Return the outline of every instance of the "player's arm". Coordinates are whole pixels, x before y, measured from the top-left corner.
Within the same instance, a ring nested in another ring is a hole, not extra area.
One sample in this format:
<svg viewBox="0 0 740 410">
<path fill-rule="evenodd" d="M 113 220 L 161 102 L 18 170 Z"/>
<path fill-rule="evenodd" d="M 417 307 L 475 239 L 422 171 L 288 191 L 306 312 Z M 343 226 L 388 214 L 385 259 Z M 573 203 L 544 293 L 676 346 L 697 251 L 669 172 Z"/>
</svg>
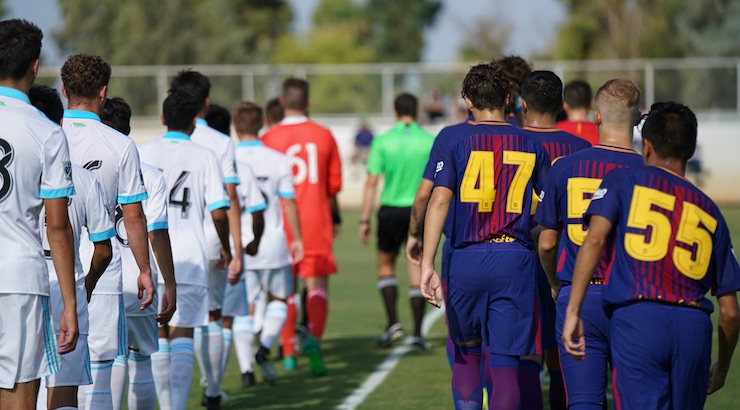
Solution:
<svg viewBox="0 0 740 410">
<path fill-rule="evenodd" d="M 212 219 L 222 247 L 221 252 L 223 260 L 227 264 L 231 263 L 232 257 L 229 239 L 229 221 L 227 211 L 223 208 L 218 208 L 211 211 Z"/>
<path fill-rule="evenodd" d="M 342 222 L 337 196 L 342 186 L 342 175 L 341 162 L 337 145 L 335 140 L 332 135 L 330 142 L 330 154 L 328 172 L 328 182 L 327 186 L 331 213 L 334 230 L 334 236 L 335 238 L 339 236 L 341 229 L 341 220 Z"/>
<path fill-rule="evenodd" d="M 293 259 L 293 263 L 296 264 L 303 259 L 304 253 L 303 243 L 297 204 L 294 198 L 282 198 L 282 202 L 284 211 L 293 236 L 293 240 L 291 244 L 291 254 Z"/>
<path fill-rule="evenodd" d="M 97 284 L 97 283 L 112 259 L 112 245 L 110 239 L 106 239 L 102 241 L 93 242 L 94 248 L 89 270 L 85 278 L 85 284 L 88 303 Z"/>
<path fill-rule="evenodd" d="M 378 175 L 368 174 L 365 186 L 363 197 L 361 216 L 359 223 L 359 237 L 362 243 L 366 245 L 368 243 L 371 231 L 371 217 L 377 184 L 379 179 Z"/>
<path fill-rule="evenodd" d="M 149 232 L 149 238 L 156 261 L 165 283 L 165 295 L 162 295 L 162 305 L 161 310 L 156 319 L 158 323 L 167 324 L 176 310 L 176 281 L 174 271 L 174 266 L 172 254 L 170 237 L 167 229 L 157 229 Z"/>
<path fill-rule="evenodd" d="M 337 196 L 333 195 L 329 197 L 330 210 L 332 218 L 332 221 L 334 229 L 334 238 L 338 237 L 341 231 L 341 222 L 342 222 Z"/>
<path fill-rule="evenodd" d="M 717 324 L 718 330 L 718 357 L 717 362 L 710 368 L 710 381 L 708 390 L 708 394 L 711 394 L 724 386 L 725 381 L 736 345 L 740 331 L 740 311 L 737 300 L 736 293 L 725 294 L 718 297 L 719 311 L 719 316 Z"/>
<path fill-rule="evenodd" d="M 443 186 L 438 186 L 433 190 L 426 214 L 424 225 L 424 235 L 422 261 L 422 268 L 421 291 L 423 295 L 429 303 L 436 307 L 440 307 L 440 301 L 443 297 L 440 277 L 434 269 L 434 261 L 453 194 L 452 190 Z"/>
<path fill-rule="evenodd" d="M 553 298 L 557 300 L 557 295 L 560 289 L 561 285 L 560 281 L 556 278 L 557 256 L 558 240 L 560 233 L 556 230 L 543 227 L 540 232 L 538 244 L 538 250 L 541 263 L 553 292 Z"/>
<path fill-rule="evenodd" d="M 246 246 L 245 251 L 248 255 L 252 256 L 256 255 L 258 250 L 260 241 L 262 236 L 264 232 L 264 213 L 261 209 L 260 211 L 251 212 L 252 220 L 252 227 L 254 239 Z"/>
<path fill-rule="evenodd" d="M 415 196 L 411 211 L 409 230 L 406 247 L 406 256 L 409 262 L 420 267 L 421 263 L 424 221 L 428 204 L 432 193 L 433 181 L 423 178 L 420 183 Z"/>
<path fill-rule="evenodd" d="M 241 231 L 241 210 L 242 208 L 237 193 L 236 184 L 232 183 L 227 183 L 226 188 L 229 199 L 230 206 L 227 213 L 229 228 L 234 246 L 235 254 L 229 266 L 229 276 L 240 276 L 243 269 Z"/>
<path fill-rule="evenodd" d="M 141 303 L 140 309 L 144 309 L 152 303 L 156 291 L 153 283 L 149 255 L 149 247 L 146 223 L 146 219 L 141 202 L 122 204 L 124 225 L 127 233 L 130 247 L 135 259 L 140 272 L 137 282 L 139 287 L 138 298 L 142 300 L 145 290 L 147 298 Z"/>
</svg>

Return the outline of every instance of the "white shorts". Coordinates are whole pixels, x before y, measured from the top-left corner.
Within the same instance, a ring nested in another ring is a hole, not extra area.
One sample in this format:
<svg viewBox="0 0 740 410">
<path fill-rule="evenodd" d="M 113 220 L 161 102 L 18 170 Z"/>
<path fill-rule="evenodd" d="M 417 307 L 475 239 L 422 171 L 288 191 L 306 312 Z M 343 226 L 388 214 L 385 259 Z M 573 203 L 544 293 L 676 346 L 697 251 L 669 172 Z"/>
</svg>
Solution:
<svg viewBox="0 0 740 410">
<path fill-rule="evenodd" d="M 60 371 L 46 377 L 46 388 L 88 385 L 92 384 L 92 379 L 90 365 L 90 358 L 88 346 L 88 335 L 80 335 L 75 349 L 67 354 L 59 355 Z"/>
<path fill-rule="evenodd" d="M 48 296 L 25 294 L 0 294 L 0 388 L 11 389 L 18 383 L 23 383 L 39 379 L 59 370 L 56 341 L 50 313 Z"/>
<path fill-rule="evenodd" d="M 135 315 L 140 316 L 155 315 L 159 314 L 157 310 L 158 305 L 159 291 L 156 292 L 152 303 L 143 311 L 139 310 L 142 302 L 144 301 L 147 296 L 145 291 L 143 299 L 138 299 L 138 288 L 137 281 L 138 275 L 132 276 L 124 274 L 123 285 L 123 296 L 126 315 Z M 156 274 L 153 278 L 156 287 L 157 281 Z"/>
<path fill-rule="evenodd" d="M 91 362 L 113 360 L 118 356 L 127 354 L 127 335 L 124 303 L 122 295 L 96 294 L 92 296 L 88 307 L 90 322 L 90 328 L 88 340 Z"/>
<path fill-rule="evenodd" d="M 87 335 L 89 332 L 89 322 L 87 296 L 85 285 L 85 278 L 83 276 L 75 282 L 78 322 L 78 326 L 80 335 Z M 59 322 L 64 305 L 58 281 L 52 281 L 50 284 L 50 294 L 49 298 L 50 306 L 50 311 L 56 335 L 59 331 Z"/>
<path fill-rule="evenodd" d="M 208 288 L 196 285 L 176 284 L 177 300 L 177 307 L 169 323 L 169 326 L 181 328 L 194 328 L 208 325 Z M 164 284 L 160 284 L 158 289 L 160 293 L 164 293 Z"/>
<path fill-rule="evenodd" d="M 246 281 L 244 277 L 235 284 L 233 285 L 227 283 L 226 286 L 225 295 L 222 310 L 222 316 L 232 317 L 236 316 L 247 315 L 249 314 L 249 308 L 247 300 L 247 296 Z"/>
<path fill-rule="evenodd" d="M 209 261 L 209 271 L 208 276 L 209 280 L 208 285 L 208 305 L 209 311 L 213 311 L 222 309 L 224 301 L 226 285 L 227 285 L 227 270 L 215 268 L 217 261 Z"/>
<path fill-rule="evenodd" d="M 158 350 L 158 326 L 156 320 L 156 315 L 148 316 L 127 316 L 128 344 L 129 349 L 137 350 L 141 355 L 149 356 Z"/>
<path fill-rule="evenodd" d="M 250 304 L 253 304 L 261 290 L 264 290 L 276 297 L 280 299 L 286 299 L 293 291 L 293 280 L 291 266 L 286 266 L 281 268 L 252 270 L 247 270 L 246 275 L 246 281 L 248 300 Z"/>
</svg>

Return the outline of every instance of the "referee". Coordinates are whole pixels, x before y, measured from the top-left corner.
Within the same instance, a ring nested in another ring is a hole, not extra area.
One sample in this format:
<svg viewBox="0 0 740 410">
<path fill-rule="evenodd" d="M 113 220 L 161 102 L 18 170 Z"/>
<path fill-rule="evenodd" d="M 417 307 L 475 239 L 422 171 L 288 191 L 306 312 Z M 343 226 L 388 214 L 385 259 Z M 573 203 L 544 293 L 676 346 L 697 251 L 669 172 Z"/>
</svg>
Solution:
<svg viewBox="0 0 740 410">
<path fill-rule="evenodd" d="M 396 307 L 397 291 L 397 282 L 395 276 L 395 262 L 401 245 L 407 237 L 412 204 L 435 137 L 421 128 L 416 121 L 418 110 L 418 101 L 416 97 L 406 92 L 397 97 L 394 104 L 395 112 L 398 121 L 394 128 L 375 138 L 371 145 L 368 163 L 368 175 L 363 198 L 362 214 L 359 229 L 360 239 L 364 244 L 368 243 L 371 231 L 370 219 L 378 180 L 382 174 L 385 179 L 378 214 L 378 275 L 377 286 L 380 291 L 387 315 L 388 323 L 386 331 L 381 335 L 378 341 L 379 347 L 388 347 L 404 336 L 404 330 L 398 320 Z M 428 349 L 428 345 L 421 335 L 421 325 L 424 313 L 425 301 L 419 289 L 421 274 L 420 267 L 408 264 L 409 286 L 409 297 L 414 320 L 413 345 L 421 349 Z"/>
</svg>

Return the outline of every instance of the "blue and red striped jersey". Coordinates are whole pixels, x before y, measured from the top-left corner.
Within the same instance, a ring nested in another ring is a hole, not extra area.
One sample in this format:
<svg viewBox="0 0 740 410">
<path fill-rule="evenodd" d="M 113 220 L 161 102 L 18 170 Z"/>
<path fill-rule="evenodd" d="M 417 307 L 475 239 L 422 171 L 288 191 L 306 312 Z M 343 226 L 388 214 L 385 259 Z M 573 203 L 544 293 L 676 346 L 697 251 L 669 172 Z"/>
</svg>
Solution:
<svg viewBox="0 0 740 410">
<path fill-rule="evenodd" d="M 608 272 L 603 297 L 606 305 L 618 305 L 641 300 L 659 301 L 695 307 L 712 313 L 714 304 L 704 296 L 710 288 L 715 295 L 722 295 L 740 290 L 740 269 L 732 247 L 727 224 L 714 202 L 686 179 L 664 168 L 652 167 L 617 169 L 607 174 L 596 192 L 584 217 L 586 224 L 592 215 L 600 215 L 613 223 L 612 232 L 615 236 L 615 251 L 612 266 Z"/>
<path fill-rule="evenodd" d="M 439 149 L 440 160 L 435 168 L 434 187 L 445 187 L 453 191 L 455 198 L 450 207 L 452 215 L 451 245 L 455 248 L 486 241 L 519 242 L 531 249 L 533 244 L 530 232 L 531 217 L 530 212 L 534 189 L 542 190 L 549 172 L 550 164 L 549 156 L 541 144 L 524 135 L 521 130 L 505 122 L 488 121 L 471 123 L 471 127 L 460 129 L 458 135 L 452 137 Z"/>
<path fill-rule="evenodd" d="M 557 257 L 557 278 L 565 284 L 571 283 L 573 270 L 577 253 L 588 231 L 584 227 L 582 216 L 587 209 L 592 197 L 607 173 L 615 169 L 630 167 L 643 167 L 643 159 L 638 153 L 631 149 L 600 145 L 595 146 L 566 156 L 554 163 L 550 172 L 550 177 L 543 192 L 535 216 L 535 222 L 549 229 L 562 230 L 559 242 Z M 605 252 L 594 274 L 594 278 L 604 279 L 613 249 L 613 241 L 609 240 Z"/>
<path fill-rule="evenodd" d="M 555 160 L 581 150 L 591 147 L 590 143 L 576 136 L 561 130 L 554 128 L 538 128 L 525 126 L 521 129 L 529 136 L 542 144 L 549 155 L 552 163 Z"/>
</svg>

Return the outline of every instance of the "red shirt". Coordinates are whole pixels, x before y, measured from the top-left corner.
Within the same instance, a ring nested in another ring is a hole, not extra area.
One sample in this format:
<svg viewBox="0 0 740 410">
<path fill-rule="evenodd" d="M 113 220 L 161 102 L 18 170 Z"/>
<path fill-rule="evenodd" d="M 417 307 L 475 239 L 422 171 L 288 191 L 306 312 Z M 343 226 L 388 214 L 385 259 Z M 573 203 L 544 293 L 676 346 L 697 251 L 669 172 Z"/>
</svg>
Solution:
<svg viewBox="0 0 740 410">
<path fill-rule="evenodd" d="M 598 130 L 595 124 L 589 121 L 572 121 L 566 120 L 564 121 L 557 122 L 556 127 L 571 134 L 575 135 L 591 143 L 592 146 L 599 144 L 599 137 Z"/>
</svg>

